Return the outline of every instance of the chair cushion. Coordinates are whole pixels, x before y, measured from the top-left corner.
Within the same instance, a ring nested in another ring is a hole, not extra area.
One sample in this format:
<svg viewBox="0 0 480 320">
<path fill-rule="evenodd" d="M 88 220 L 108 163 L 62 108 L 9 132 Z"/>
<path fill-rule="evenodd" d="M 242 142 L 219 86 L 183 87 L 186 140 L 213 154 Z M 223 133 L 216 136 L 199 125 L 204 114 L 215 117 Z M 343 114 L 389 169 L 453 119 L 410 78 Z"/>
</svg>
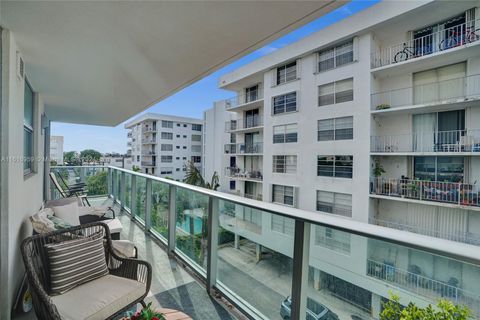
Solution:
<svg viewBox="0 0 480 320">
<path fill-rule="evenodd" d="M 53 210 L 49 208 L 44 208 L 29 218 L 32 224 L 32 226 L 34 231 L 41 234 L 51 232 L 56 230 L 54 222 L 49 219 L 49 218 L 53 216 Z"/>
<path fill-rule="evenodd" d="M 78 286 L 64 294 L 52 297 L 52 301 L 63 319 L 72 320 L 82 319 L 91 320 L 103 320 L 116 313 L 125 307 L 142 297 L 145 293 L 146 288 L 144 284 L 131 279 L 127 279 L 111 275 L 108 275 Z"/>
<path fill-rule="evenodd" d="M 123 228 L 121 223 L 119 219 L 115 218 L 116 219 L 110 219 L 103 221 L 102 222 L 106 223 L 109 228 L 111 234 L 115 233 L 119 233 L 121 232 Z"/>
<path fill-rule="evenodd" d="M 61 206 L 52 207 L 53 210 L 55 215 L 56 216 L 62 219 L 72 226 L 75 226 L 80 225 L 79 217 L 78 204 L 74 202 L 67 205 Z"/>
<path fill-rule="evenodd" d="M 103 233 L 99 232 L 88 237 L 84 237 L 55 244 L 49 244 L 45 245 L 48 255 L 50 274 L 50 295 L 62 294 L 72 289 L 81 284 L 109 274 L 106 262 L 105 253 L 103 243 Z"/>
</svg>

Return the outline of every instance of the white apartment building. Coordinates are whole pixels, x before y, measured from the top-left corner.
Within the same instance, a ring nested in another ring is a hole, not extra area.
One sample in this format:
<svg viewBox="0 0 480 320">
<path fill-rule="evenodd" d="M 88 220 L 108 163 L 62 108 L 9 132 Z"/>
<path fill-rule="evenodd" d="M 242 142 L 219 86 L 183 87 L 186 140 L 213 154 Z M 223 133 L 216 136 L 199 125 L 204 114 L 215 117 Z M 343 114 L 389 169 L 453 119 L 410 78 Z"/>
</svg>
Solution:
<svg viewBox="0 0 480 320">
<path fill-rule="evenodd" d="M 62 136 L 50 136 L 50 159 L 51 161 L 55 161 L 57 165 L 63 165 L 63 153 L 64 137 Z"/>
<path fill-rule="evenodd" d="M 132 167 L 140 168 L 141 172 L 162 177 L 168 177 L 178 180 L 184 180 L 186 168 L 185 165 L 187 161 L 192 161 L 201 171 L 202 159 L 203 121 L 199 119 L 164 115 L 151 113 L 147 113 L 136 118 L 125 125 L 125 128 L 129 129 L 127 136 L 128 140 L 127 145 L 129 149 L 127 155 L 131 153 L 132 159 Z"/>
<path fill-rule="evenodd" d="M 107 154 L 103 154 L 99 161 L 105 165 L 113 166 L 130 170 L 132 170 L 133 167 L 132 162 L 132 158 L 131 154 L 110 153 L 105 153 Z"/>
<path fill-rule="evenodd" d="M 208 177 L 215 170 L 221 175 L 221 190 L 260 200 L 282 204 L 324 214 L 336 214 L 349 219 L 427 235 L 426 243 L 441 238 L 480 246 L 480 1 L 385 1 L 220 77 L 219 87 L 236 92 L 235 98 L 220 102 L 205 113 L 205 173 Z M 467 304 L 478 313 L 480 304 L 479 269 L 459 264 L 454 273 L 441 273 L 448 267 L 456 266 L 457 261 L 402 249 L 394 244 L 381 246 L 375 241 L 323 227 L 312 230 L 310 255 L 311 283 L 316 290 L 327 290 L 377 317 L 383 300 L 389 297 L 390 291 L 423 305 L 444 297 Z M 225 212 L 223 227 L 256 244 L 288 255 L 291 251 L 294 223 L 290 220 L 264 213 L 237 209 L 232 213 Z"/>
</svg>

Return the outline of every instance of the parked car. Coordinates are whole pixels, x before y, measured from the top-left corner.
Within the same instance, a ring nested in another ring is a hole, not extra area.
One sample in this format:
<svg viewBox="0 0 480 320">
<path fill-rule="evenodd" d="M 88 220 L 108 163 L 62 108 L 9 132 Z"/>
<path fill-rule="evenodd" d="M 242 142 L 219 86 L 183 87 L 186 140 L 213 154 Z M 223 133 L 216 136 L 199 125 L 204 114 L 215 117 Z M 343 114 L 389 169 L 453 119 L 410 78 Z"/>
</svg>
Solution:
<svg viewBox="0 0 480 320">
<path fill-rule="evenodd" d="M 306 320 L 339 320 L 338 316 L 327 308 L 327 307 L 320 303 L 310 298 L 307 298 L 307 313 Z M 283 320 L 290 320 L 291 314 L 291 298 L 289 295 L 281 304 L 280 314 Z"/>
</svg>

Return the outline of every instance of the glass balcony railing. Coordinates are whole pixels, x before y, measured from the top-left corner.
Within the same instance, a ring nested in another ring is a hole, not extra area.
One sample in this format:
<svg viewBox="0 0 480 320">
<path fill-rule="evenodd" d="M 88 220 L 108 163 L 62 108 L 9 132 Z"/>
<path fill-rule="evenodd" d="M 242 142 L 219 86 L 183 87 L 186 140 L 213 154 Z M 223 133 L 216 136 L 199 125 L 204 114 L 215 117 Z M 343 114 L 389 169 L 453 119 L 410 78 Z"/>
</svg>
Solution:
<svg viewBox="0 0 480 320">
<path fill-rule="evenodd" d="M 218 192 L 174 181 L 114 167 L 108 167 L 107 182 L 109 195 L 145 229 L 146 234 L 164 243 L 169 253 L 175 256 L 204 279 L 209 293 L 213 289 L 230 300 L 249 317 L 259 319 L 305 319 L 307 313 L 320 309 L 332 319 L 372 319 L 379 316 L 371 310 L 381 310 L 381 301 L 388 300 L 390 292 L 399 295 L 403 305 L 413 302 L 422 307 L 441 298 L 467 305 L 476 316 L 480 316 L 480 252 L 476 246 L 426 236 L 365 223 L 329 214 L 305 211 L 289 207 L 243 198 L 235 195 Z"/>
<path fill-rule="evenodd" d="M 245 130 L 253 128 L 258 128 L 263 126 L 263 117 L 259 116 L 253 116 L 255 117 L 250 117 L 242 119 L 227 121 L 225 124 L 225 131 L 228 132 L 238 131 Z"/>
<path fill-rule="evenodd" d="M 376 136 L 371 136 L 371 152 L 385 153 L 408 152 L 447 152 L 451 153 L 472 152 L 480 152 L 480 129 L 472 130 L 459 130 L 447 131 L 425 132 L 407 134 Z"/>
<path fill-rule="evenodd" d="M 78 183 L 84 183 L 86 184 L 85 188 L 88 196 L 106 196 L 108 188 L 107 183 L 107 169 L 103 166 L 53 166 L 50 171 L 55 173 L 58 181 L 63 188 L 67 189 L 66 185 L 72 185 Z M 57 199 L 61 197 L 57 189 L 51 184 L 51 189 L 50 191 L 51 199 Z"/>
<path fill-rule="evenodd" d="M 473 99 L 480 99 L 480 75 L 477 74 L 468 76 L 456 78 L 403 88 L 394 89 L 371 94 L 371 110 L 384 110 L 410 106 L 427 105 L 452 103 L 461 102 Z"/>
<path fill-rule="evenodd" d="M 451 182 L 429 181 L 406 179 L 395 179 L 373 178 L 371 185 L 371 194 L 393 197 L 398 197 L 417 200 L 454 204 L 464 206 L 479 207 L 480 190 L 478 186 L 474 184 Z"/>
<path fill-rule="evenodd" d="M 258 142 L 254 143 L 241 143 L 225 144 L 224 150 L 226 154 L 262 154 L 263 152 L 263 142 Z"/>
<path fill-rule="evenodd" d="M 480 40 L 480 35 L 477 27 L 480 23 L 480 20 L 473 20 L 447 28 L 441 28 L 437 31 L 424 36 L 420 37 L 401 43 L 384 47 L 373 52 L 371 56 L 371 67 L 376 68 L 415 59 L 436 53 L 447 52 L 456 48 L 467 46 Z"/>
<path fill-rule="evenodd" d="M 226 177 L 236 178 L 248 180 L 262 181 L 263 179 L 262 171 L 259 169 L 248 169 L 248 170 L 236 167 L 229 167 L 225 168 Z"/>
<path fill-rule="evenodd" d="M 263 100 L 263 87 L 258 87 L 258 89 L 249 91 L 248 93 L 241 94 L 229 99 L 225 100 L 225 105 L 227 110 L 233 109 L 239 107 L 244 106 L 255 103 L 255 102 Z"/>
<path fill-rule="evenodd" d="M 149 167 L 154 166 L 156 165 L 154 161 L 141 161 L 141 165 L 144 166 L 151 166 Z"/>
</svg>

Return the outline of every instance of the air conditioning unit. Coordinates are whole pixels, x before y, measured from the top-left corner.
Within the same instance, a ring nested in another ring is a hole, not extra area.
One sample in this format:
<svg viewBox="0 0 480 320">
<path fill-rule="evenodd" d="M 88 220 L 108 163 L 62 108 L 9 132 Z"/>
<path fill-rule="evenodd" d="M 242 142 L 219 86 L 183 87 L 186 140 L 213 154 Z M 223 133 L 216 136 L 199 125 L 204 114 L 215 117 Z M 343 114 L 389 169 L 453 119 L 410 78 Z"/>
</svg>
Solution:
<svg viewBox="0 0 480 320">
<path fill-rule="evenodd" d="M 17 73 L 17 78 L 18 76 L 19 80 L 23 80 L 25 75 L 25 71 L 23 58 L 21 56 L 19 51 L 17 51 L 16 54 Z"/>
</svg>

